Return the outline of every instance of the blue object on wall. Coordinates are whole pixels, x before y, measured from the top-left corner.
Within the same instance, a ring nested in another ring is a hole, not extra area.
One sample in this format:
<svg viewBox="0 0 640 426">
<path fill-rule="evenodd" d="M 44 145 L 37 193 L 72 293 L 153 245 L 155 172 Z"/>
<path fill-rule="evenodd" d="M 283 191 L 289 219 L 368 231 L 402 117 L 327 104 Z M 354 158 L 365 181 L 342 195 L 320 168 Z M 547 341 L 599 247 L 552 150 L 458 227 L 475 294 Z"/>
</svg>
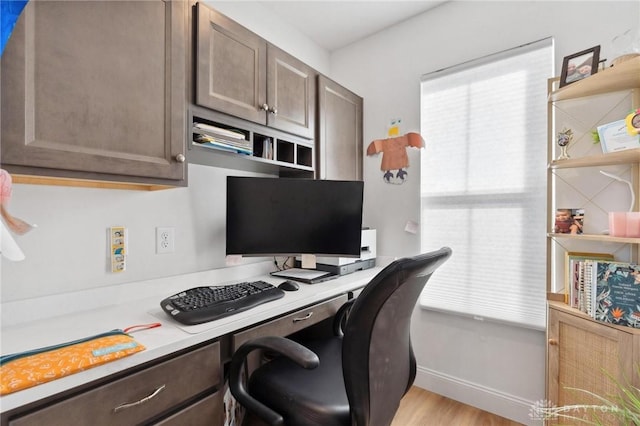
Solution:
<svg viewBox="0 0 640 426">
<path fill-rule="evenodd" d="M 18 19 L 28 0 L 0 0 L 0 56 L 2 56 L 5 46 Z"/>
</svg>

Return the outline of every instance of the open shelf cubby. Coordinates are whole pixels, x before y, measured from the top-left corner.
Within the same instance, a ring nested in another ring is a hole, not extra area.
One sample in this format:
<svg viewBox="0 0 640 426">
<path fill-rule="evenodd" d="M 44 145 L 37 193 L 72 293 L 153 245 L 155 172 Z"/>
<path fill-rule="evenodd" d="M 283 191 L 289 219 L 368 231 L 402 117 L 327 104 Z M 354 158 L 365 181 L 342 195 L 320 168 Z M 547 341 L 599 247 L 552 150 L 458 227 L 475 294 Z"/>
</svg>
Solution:
<svg viewBox="0 0 640 426">
<path fill-rule="evenodd" d="M 189 110 L 188 159 L 190 163 L 273 174 L 284 177 L 314 178 L 314 141 L 214 111 L 192 105 Z"/>
</svg>

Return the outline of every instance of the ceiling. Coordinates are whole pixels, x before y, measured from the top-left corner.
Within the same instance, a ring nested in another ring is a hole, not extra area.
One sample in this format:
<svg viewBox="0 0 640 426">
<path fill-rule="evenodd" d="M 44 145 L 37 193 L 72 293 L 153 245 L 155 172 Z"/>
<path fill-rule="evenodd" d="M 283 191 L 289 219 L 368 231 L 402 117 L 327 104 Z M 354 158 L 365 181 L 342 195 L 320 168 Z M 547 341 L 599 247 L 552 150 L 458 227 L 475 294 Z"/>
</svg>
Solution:
<svg viewBox="0 0 640 426">
<path fill-rule="evenodd" d="M 329 51 L 336 50 L 439 5 L 447 0 L 425 0 L 393 1 L 375 0 L 343 1 L 335 0 L 273 1 L 267 0 L 260 3 L 270 9 L 286 22 L 306 35 L 317 44 Z"/>
</svg>

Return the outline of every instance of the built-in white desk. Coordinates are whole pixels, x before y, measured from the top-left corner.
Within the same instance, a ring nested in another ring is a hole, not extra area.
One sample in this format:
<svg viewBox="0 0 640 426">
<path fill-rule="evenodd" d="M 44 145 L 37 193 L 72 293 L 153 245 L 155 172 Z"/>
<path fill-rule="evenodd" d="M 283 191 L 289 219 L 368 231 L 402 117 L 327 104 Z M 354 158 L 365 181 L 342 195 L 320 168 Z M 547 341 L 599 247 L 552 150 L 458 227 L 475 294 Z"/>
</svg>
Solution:
<svg viewBox="0 0 640 426">
<path fill-rule="evenodd" d="M 160 309 L 159 303 L 164 297 L 198 285 L 213 285 L 259 279 L 277 285 L 284 279 L 268 275 L 271 261 L 246 266 L 133 283 L 73 294 L 60 295 L 2 304 L 1 350 L 3 355 L 65 342 L 115 329 L 122 329 L 134 325 L 160 322 L 160 327 L 131 333 L 146 349 L 130 356 L 46 383 L 0 397 L 1 425 L 25 425 L 38 423 L 37 410 L 46 411 L 48 407 L 59 405 L 66 411 L 66 400 L 74 400 L 68 406 L 91 404 L 93 400 L 85 396 L 104 386 L 106 390 L 101 395 L 109 395 L 107 386 L 114 381 L 128 380 L 126 390 L 132 387 L 130 375 L 144 374 L 135 383 L 152 380 L 145 375 L 157 368 L 156 376 L 161 375 L 162 363 L 170 362 L 179 355 L 190 356 L 190 351 L 209 350 L 223 363 L 230 339 L 236 334 L 310 307 L 318 306 L 340 296 L 345 297 L 335 300 L 343 303 L 349 293 L 365 286 L 374 275 L 381 270 L 380 266 L 316 284 L 300 284 L 299 291 L 287 292 L 283 298 L 219 320 L 192 326 L 185 326 L 170 318 Z M 212 369 L 218 374 L 212 380 L 211 398 L 224 385 L 219 365 Z M 126 414 L 118 419 L 118 424 L 139 423 L 140 419 Z M 175 420 L 159 422 L 163 424 L 180 424 L 180 417 L 176 414 Z M 209 412 L 221 405 L 221 400 L 217 396 Z M 23 416 L 27 411 L 36 411 L 35 417 Z M 166 368 L 175 370 L 175 363 Z M 201 359 L 211 359 L 209 354 Z M 51 419 L 47 424 L 57 424 Z M 262 327 L 255 330 L 270 330 Z M 159 412 L 157 407 L 151 413 Z"/>
</svg>

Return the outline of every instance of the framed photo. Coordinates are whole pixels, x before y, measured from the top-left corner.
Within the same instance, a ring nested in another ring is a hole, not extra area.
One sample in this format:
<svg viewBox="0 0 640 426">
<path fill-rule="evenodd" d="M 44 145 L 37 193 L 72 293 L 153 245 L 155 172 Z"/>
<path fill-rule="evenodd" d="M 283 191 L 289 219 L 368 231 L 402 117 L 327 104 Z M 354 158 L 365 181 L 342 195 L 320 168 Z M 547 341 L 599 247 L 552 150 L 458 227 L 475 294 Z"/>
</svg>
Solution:
<svg viewBox="0 0 640 426">
<path fill-rule="evenodd" d="M 596 46 L 563 58 L 563 63 L 559 87 L 562 87 L 590 76 L 598 72 L 600 46 Z"/>
<path fill-rule="evenodd" d="M 565 234 L 573 234 L 575 235 L 583 233 L 584 217 L 585 213 L 584 209 L 578 208 L 558 208 L 555 215 L 554 233 Z"/>
</svg>

